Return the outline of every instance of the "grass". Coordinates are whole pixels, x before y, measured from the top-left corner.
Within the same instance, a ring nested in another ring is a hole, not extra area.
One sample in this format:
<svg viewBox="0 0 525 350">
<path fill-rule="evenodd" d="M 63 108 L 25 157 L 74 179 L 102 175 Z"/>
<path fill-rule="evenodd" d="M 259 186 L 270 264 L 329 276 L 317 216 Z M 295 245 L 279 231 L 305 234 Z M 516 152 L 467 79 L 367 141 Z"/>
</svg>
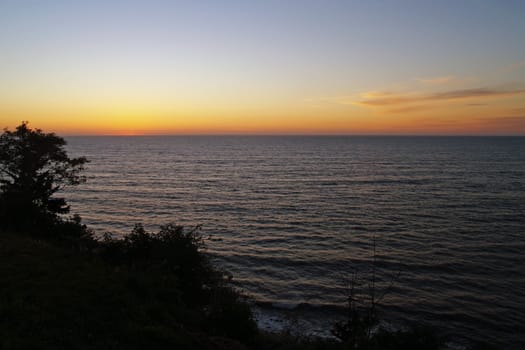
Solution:
<svg viewBox="0 0 525 350">
<path fill-rule="evenodd" d="M 200 311 L 189 309 L 181 302 L 176 288 L 164 277 L 154 273 L 138 273 L 125 268 L 114 267 L 106 263 L 99 257 L 61 247 L 27 236 L 2 233 L 0 237 L 0 333 L 0 349 L 141 349 L 147 347 L 155 349 L 191 348 L 212 349 L 241 345 L 233 340 L 203 336 L 204 330 L 200 329 Z"/>
</svg>

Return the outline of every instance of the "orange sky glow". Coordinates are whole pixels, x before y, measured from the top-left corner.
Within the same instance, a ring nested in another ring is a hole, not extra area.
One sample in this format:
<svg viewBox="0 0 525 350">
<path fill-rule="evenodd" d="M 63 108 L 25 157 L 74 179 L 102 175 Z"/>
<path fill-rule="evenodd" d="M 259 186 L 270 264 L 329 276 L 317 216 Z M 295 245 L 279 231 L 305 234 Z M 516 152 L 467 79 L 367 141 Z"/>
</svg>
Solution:
<svg viewBox="0 0 525 350">
<path fill-rule="evenodd" d="M 81 4 L 57 0 L 45 5 L 35 2 L 33 7 L 22 6 L 22 2 L 0 3 L 0 46 L 4 55 L 0 62 L 0 127 L 13 128 L 22 121 L 29 121 L 31 126 L 66 135 L 268 134 L 352 134 L 525 135 L 525 29 L 518 3 L 472 6 L 430 2 L 425 4 L 409 1 L 403 6 L 334 1 L 330 7 L 316 1 L 289 7 L 277 1 L 259 4 L 234 1 L 227 6 L 172 3 L 134 3 L 124 11 L 113 1 Z"/>
</svg>

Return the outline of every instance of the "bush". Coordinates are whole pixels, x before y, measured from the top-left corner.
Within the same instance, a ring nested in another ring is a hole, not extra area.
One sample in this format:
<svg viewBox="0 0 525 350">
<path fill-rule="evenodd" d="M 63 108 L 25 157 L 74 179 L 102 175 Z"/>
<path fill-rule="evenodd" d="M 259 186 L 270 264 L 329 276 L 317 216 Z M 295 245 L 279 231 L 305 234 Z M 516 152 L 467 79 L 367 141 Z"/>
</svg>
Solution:
<svg viewBox="0 0 525 350">
<path fill-rule="evenodd" d="M 188 230 L 181 226 L 173 224 L 161 226 L 160 231 L 155 234 L 147 232 L 141 224 L 134 227 L 131 233 L 120 239 L 113 239 L 107 233 L 99 244 L 97 250 L 104 260 L 114 266 L 127 269 L 132 275 L 137 277 L 128 280 L 128 287 L 143 295 L 149 293 L 142 288 L 140 281 L 144 279 L 144 275 L 155 275 L 166 287 L 162 293 L 169 302 L 181 302 L 190 307 L 198 309 L 200 314 L 196 323 L 208 330 L 211 334 L 229 337 L 243 341 L 249 341 L 257 332 L 257 327 L 250 308 L 238 292 L 231 288 L 228 284 L 229 280 L 222 271 L 215 268 L 208 257 L 204 252 L 205 246 L 199 227 Z"/>
<path fill-rule="evenodd" d="M 207 316 L 204 325 L 212 334 L 233 338 L 245 342 L 253 340 L 258 331 L 257 325 L 253 317 L 252 311 L 247 303 L 242 298 L 238 291 L 226 286 L 222 286 L 214 290 L 213 296 L 207 312 Z"/>
<path fill-rule="evenodd" d="M 120 240 L 116 240 L 107 235 L 100 243 L 101 255 L 111 264 L 125 266 L 134 270 L 154 270 L 174 277 L 177 283 L 185 302 L 191 305 L 201 304 L 210 299 L 210 290 L 223 282 L 223 274 L 214 268 L 209 259 L 203 252 L 204 248 L 204 243 L 199 231 L 199 227 L 187 231 L 181 226 L 170 224 L 162 226 L 158 234 L 148 233 L 141 224 L 135 226 L 131 233 Z"/>
<path fill-rule="evenodd" d="M 417 350 L 421 349 L 432 350 L 436 350 L 441 349 L 444 343 L 443 339 L 438 336 L 433 329 L 426 327 L 416 327 L 406 331 L 388 332 L 384 330 L 380 330 L 371 340 L 371 344 L 370 348 L 386 350 Z"/>
</svg>

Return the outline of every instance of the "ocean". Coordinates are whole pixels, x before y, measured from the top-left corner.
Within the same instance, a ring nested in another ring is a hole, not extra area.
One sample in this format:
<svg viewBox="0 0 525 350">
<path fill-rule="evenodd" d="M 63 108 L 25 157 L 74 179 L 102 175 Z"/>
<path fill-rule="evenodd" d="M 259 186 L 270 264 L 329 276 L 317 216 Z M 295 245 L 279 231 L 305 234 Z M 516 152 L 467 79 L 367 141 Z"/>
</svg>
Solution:
<svg viewBox="0 0 525 350">
<path fill-rule="evenodd" d="M 85 223 L 99 235 L 107 231 L 117 236 L 130 232 L 135 223 L 143 223 L 148 230 L 156 231 L 160 225 L 172 222 L 189 227 L 202 225 L 201 233 L 206 239 L 207 251 L 218 265 L 231 273 L 235 286 L 250 296 L 261 327 L 294 327 L 315 334 L 329 334 L 330 325 L 343 313 L 350 278 L 355 277 L 366 287 L 375 270 L 377 293 L 388 290 L 379 307 L 385 325 L 396 328 L 412 324 L 425 324 L 435 328 L 459 347 L 473 340 L 483 340 L 512 349 L 525 348 L 525 137 L 250 136 L 169 136 L 109 137 L 67 137 L 70 155 L 87 157 L 90 161 L 86 168 L 87 182 L 65 192 L 72 211 L 81 215 Z"/>
</svg>

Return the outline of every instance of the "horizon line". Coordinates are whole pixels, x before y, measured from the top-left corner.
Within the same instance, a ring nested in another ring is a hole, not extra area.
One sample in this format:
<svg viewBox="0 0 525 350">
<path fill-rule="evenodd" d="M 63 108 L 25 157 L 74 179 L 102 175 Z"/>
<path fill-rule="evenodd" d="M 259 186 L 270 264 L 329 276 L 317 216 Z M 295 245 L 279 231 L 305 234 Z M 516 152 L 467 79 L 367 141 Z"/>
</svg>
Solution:
<svg viewBox="0 0 525 350">
<path fill-rule="evenodd" d="M 321 133 L 317 134 L 313 133 L 309 134 L 292 133 L 288 134 L 270 133 L 266 134 L 246 133 L 199 133 L 177 134 L 62 134 L 54 132 L 54 133 L 64 137 L 207 137 L 211 136 L 224 137 L 240 136 L 245 137 L 324 137 L 525 137 L 525 134 L 343 134 L 326 134 Z"/>
</svg>

